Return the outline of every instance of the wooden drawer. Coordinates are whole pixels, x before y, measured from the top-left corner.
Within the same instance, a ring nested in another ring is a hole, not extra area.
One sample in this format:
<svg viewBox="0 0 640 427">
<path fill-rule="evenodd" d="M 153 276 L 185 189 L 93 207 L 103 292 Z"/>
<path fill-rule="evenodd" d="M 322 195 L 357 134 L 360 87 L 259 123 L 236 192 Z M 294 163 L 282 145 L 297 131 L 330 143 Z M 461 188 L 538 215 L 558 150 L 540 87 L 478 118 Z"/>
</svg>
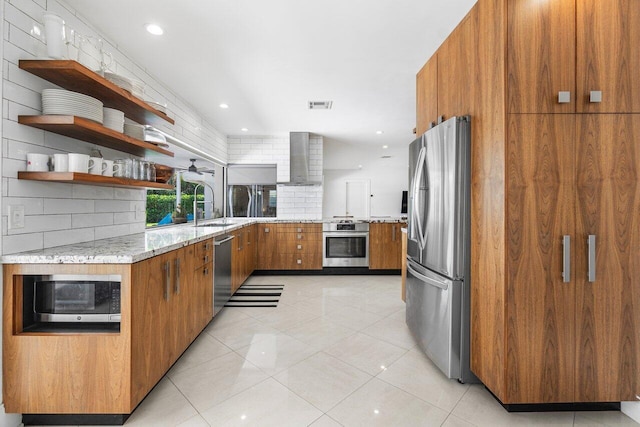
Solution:
<svg viewBox="0 0 640 427">
<path fill-rule="evenodd" d="M 193 245 L 195 249 L 193 254 L 194 258 L 193 263 L 194 267 L 197 268 L 208 263 L 213 261 L 214 251 L 214 246 L 213 239 L 210 239 L 197 243 Z"/>
<path fill-rule="evenodd" d="M 322 253 L 322 248 L 321 241 L 315 240 L 302 240 L 298 241 L 287 241 L 278 246 L 279 252 L 286 254 L 301 254 Z"/>
<path fill-rule="evenodd" d="M 278 225 L 278 232 L 297 233 L 322 233 L 322 224 L 310 223 L 282 223 Z"/>
<path fill-rule="evenodd" d="M 285 245 L 299 243 L 307 241 L 314 242 L 322 242 L 322 233 L 309 233 L 285 232 L 279 231 L 277 234 L 277 239 L 278 245 Z M 279 251 L 283 252 L 282 248 L 279 247 Z"/>
<path fill-rule="evenodd" d="M 314 252 L 312 253 L 280 253 L 278 256 L 279 260 L 278 267 L 283 270 L 322 270 L 322 256 L 321 252 Z"/>
</svg>

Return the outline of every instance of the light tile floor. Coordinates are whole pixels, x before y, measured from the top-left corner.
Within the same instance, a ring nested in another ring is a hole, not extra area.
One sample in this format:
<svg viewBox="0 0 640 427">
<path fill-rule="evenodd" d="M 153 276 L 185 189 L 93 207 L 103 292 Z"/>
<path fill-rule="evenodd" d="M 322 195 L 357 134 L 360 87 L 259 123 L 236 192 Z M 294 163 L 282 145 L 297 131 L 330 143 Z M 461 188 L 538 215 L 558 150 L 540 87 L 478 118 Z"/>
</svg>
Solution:
<svg viewBox="0 0 640 427">
<path fill-rule="evenodd" d="M 417 349 L 404 321 L 404 304 L 400 298 L 400 276 L 253 276 L 249 283 L 284 284 L 284 291 L 277 308 L 226 308 L 216 317 L 130 417 L 125 426 L 309 426 L 318 427 L 341 426 L 505 426 L 528 425 L 563 426 L 611 426 L 638 425 L 620 412 L 507 413 L 481 385 L 463 385 L 448 379 Z"/>
</svg>

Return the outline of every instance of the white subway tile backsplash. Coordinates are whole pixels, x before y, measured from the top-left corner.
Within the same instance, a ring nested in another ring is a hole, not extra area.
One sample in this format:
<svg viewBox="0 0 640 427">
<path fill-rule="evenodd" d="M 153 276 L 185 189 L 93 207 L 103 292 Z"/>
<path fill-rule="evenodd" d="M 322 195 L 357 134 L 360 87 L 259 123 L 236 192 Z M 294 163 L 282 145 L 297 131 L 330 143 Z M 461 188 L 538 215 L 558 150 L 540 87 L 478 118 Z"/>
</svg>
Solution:
<svg viewBox="0 0 640 427">
<path fill-rule="evenodd" d="M 31 234 L 9 235 L 4 235 L 2 239 L 2 248 L 3 254 L 10 254 L 27 251 L 39 249 L 43 248 L 43 233 L 29 233 Z"/>
<path fill-rule="evenodd" d="M 113 213 L 91 213 L 87 214 L 72 214 L 72 225 L 75 230 L 75 228 L 98 227 L 113 224 Z"/>
<path fill-rule="evenodd" d="M 38 145 L 43 145 L 44 139 L 44 131 L 34 128 L 22 125 L 16 122 L 9 120 L 3 120 L 2 129 L 3 138 L 13 140 L 26 142 Z"/>
<path fill-rule="evenodd" d="M 74 184 L 70 186 L 72 189 L 72 197 L 75 199 L 93 199 L 97 200 L 114 199 L 114 188 L 106 187 L 99 187 L 87 185 Z"/>
<path fill-rule="evenodd" d="M 116 212 L 118 213 L 114 213 L 114 224 L 126 224 L 135 223 L 136 219 L 136 213 L 134 212 Z"/>
<path fill-rule="evenodd" d="M 44 243 L 43 247 L 47 248 L 70 244 L 85 242 L 90 241 L 95 239 L 95 230 L 92 226 L 91 228 L 77 228 L 69 230 L 48 232 L 44 233 Z"/>
<path fill-rule="evenodd" d="M 123 224 L 121 225 L 117 225 L 98 227 L 95 230 L 95 240 L 101 239 L 120 236 L 130 234 L 130 228 L 129 224 Z"/>
<path fill-rule="evenodd" d="M 68 229 L 71 228 L 71 215 L 39 215 L 33 216 L 25 215 L 24 220 L 25 224 L 24 228 L 8 230 L 9 235 L 32 233 L 48 231 Z"/>
<path fill-rule="evenodd" d="M 42 96 L 40 92 L 26 88 L 25 87 L 4 79 L 3 84 L 3 98 L 32 108 L 39 111 L 42 111 Z"/>
<path fill-rule="evenodd" d="M 145 231 L 146 225 L 144 222 L 138 222 L 129 225 L 130 234 L 132 234 L 141 233 Z"/>
<path fill-rule="evenodd" d="M 112 213 L 117 212 L 129 212 L 131 209 L 131 202 L 128 200 L 95 200 L 95 212 L 97 213 L 108 212 Z"/>
<path fill-rule="evenodd" d="M 25 215 L 42 215 L 44 213 L 44 202 L 42 198 L 4 197 L 2 203 L 2 215 L 4 216 L 8 215 L 8 206 L 21 205 L 25 207 Z M 46 212 L 48 213 L 55 213 L 53 212 Z"/>
<path fill-rule="evenodd" d="M 70 184 L 60 183 L 55 183 L 35 181 L 20 180 L 12 178 L 8 180 L 8 190 L 7 195 L 11 197 L 23 197 L 27 196 L 34 197 L 65 198 L 71 198 L 72 190 Z"/>
<path fill-rule="evenodd" d="M 95 213 L 94 200 L 83 200 L 81 199 L 75 200 L 71 204 L 68 199 L 44 199 L 44 214 L 60 214 L 67 213 L 71 214 L 88 213 Z M 33 200 L 41 200 L 39 199 L 30 199 Z"/>
</svg>

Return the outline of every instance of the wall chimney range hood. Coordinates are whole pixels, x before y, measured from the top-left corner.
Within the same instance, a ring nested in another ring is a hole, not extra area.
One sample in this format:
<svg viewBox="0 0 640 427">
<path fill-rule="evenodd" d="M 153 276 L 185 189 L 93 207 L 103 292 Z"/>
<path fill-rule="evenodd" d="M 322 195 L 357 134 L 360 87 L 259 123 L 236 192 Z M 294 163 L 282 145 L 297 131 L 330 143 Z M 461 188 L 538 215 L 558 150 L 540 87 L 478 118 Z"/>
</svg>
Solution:
<svg viewBox="0 0 640 427">
<path fill-rule="evenodd" d="M 290 132 L 290 182 L 280 182 L 277 184 L 288 185 L 296 185 L 301 186 L 305 185 L 309 186 L 314 185 L 321 185 L 322 181 L 311 181 L 309 176 L 310 174 L 310 145 L 309 132 Z"/>
</svg>

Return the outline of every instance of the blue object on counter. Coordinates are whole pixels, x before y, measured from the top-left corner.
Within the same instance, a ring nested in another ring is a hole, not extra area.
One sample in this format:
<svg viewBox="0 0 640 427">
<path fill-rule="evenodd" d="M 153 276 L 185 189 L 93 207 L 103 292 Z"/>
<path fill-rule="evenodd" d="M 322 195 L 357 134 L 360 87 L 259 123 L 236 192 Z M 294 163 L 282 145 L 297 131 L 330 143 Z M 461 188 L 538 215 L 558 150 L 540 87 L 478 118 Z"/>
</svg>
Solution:
<svg viewBox="0 0 640 427">
<path fill-rule="evenodd" d="M 162 225 L 171 224 L 172 222 L 172 218 L 171 213 L 169 213 L 159 221 L 157 225 Z"/>
</svg>

